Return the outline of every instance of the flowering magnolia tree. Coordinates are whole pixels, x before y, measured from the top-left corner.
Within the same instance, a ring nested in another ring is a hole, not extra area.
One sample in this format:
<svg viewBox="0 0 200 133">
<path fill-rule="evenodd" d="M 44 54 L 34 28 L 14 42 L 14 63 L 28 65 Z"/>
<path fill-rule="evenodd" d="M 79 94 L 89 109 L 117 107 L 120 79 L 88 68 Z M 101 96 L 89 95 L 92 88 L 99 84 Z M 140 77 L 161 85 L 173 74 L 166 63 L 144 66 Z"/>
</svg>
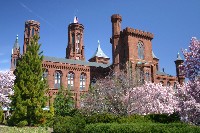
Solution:
<svg viewBox="0 0 200 133">
<path fill-rule="evenodd" d="M 191 80 L 195 80 L 196 77 L 200 76 L 200 42 L 196 37 L 192 37 L 191 42 L 189 48 L 189 50 L 183 50 L 183 54 L 185 58 L 184 64 L 183 64 L 182 68 L 185 74 L 185 76 Z"/>
<path fill-rule="evenodd" d="M 181 86 L 178 86 L 177 89 L 178 90 L 177 97 L 179 97 L 179 107 L 181 108 L 180 113 L 181 116 L 183 121 L 189 122 L 200 125 L 200 42 L 196 37 L 192 37 L 191 42 L 189 48 L 189 50 L 183 50 L 183 54 L 185 58 L 185 60 L 183 64 L 180 68 L 182 69 L 185 74 L 186 77 L 189 78 L 189 81 Z"/>
<path fill-rule="evenodd" d="M 84 112 L 95 113 L 99 113 L 108 112 L 119 115 L 120 115 L 143 114 L 141 115 L 149 114 L 166 113 L 171 114 L 175 111 L 179 110 L 178 105 L 178 101 L 175 95 L 175 93 L 172 87 L 163 87 L 162 84 L 157 84 L 145 82 L 145 84 L 141 86 L 137 87 L 136 87 L 130 83 L 130 79 L 129 79 L 124 75 L 119 75 L 121 76 L 113 77 L 107 77 L 104 79 L 99 80 L 96 84 L 85 96 L 82 100 L 81 103 L 82 108 Z"/>
<path fill-rule="evenodd" d="M 176 93 L 176 94 L 179 99 L 179 108 L 180 108 L 179 112 L 181 117 L 183 121 L 192 123 L 198 125 L 200 125 L 200 81 L 198 78 L 197 80 L 191 81 L 189 81 L 181 86 L 179 85 L 177 88 L 178 93 Z"/>
<path fill-rule="evenodd" d="M 8 96 L 11 95 L 13 95 L 14 92 L 13 92 L 12 88 L 14 84 L 15 77 L 13 73 L 9 71 L 10 72 L 0 72 L 0 106 L 5 107 L 7 107 L 11 101 Z"/>
</svg>

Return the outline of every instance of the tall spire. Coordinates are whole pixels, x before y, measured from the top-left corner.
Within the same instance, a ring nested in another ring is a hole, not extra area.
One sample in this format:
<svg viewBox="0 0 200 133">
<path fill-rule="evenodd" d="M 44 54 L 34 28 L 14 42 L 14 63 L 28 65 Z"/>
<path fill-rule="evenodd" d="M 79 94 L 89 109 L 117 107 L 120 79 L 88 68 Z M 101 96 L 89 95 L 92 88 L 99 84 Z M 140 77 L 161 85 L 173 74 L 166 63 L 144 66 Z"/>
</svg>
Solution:
<svg viewBox="0 0 200 133">
<path fill-rule="evenodd" d="M 18 36 L 17 34 L 16 38 L 13 48 L 14 49 L 19 49 L 20 47 L 18 41 Z"/>
</svg>

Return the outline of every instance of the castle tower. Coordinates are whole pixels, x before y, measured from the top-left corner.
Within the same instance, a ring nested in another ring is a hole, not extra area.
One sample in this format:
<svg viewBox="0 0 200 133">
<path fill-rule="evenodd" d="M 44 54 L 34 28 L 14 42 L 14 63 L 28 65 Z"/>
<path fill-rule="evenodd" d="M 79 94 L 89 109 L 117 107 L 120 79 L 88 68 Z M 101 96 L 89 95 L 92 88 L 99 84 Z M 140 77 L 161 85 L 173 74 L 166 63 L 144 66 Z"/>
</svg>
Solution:
<svg viewBox="0 0 200 133">
<path fill-rule="evenodd" d="M 179 52 L 177 55 L 177 59 L 174 61 L 176 66 L 176 75 L 178 79 L 179 84 L 183 84 L 184 80 L 185 80 L 185 76 L 184 75 L 181 71 L 179 67 L 182 63 L 183 65 L 183 61 L 184 62 L 180 56 Z"/>
<path fill-rule="evenodd" d="M 85 60 L 84 50 L 83 37 L 84 26 L 83 25 L 78 23 L 78 20 L 76 16 L 74 19 L 74 23 L 71 23 L 68 27 L 68 45 L 66 49 L 66 58 L 69 59 L 81 60 Z"/>
<path fill-rule="evenodd" d="M 26 52 L 27 46 L 30 42 L 31 38 L 35 35 L 38 35 L 39 37 L 40 27 L 40 23 L 36 21 L 32 20 L 29 20 L 25 22 L 25 25 L 24 38 L 23 53 L 24 54 Z"/>
<path fill-rule="evenodd" d="M 109 59 L 110 59 L 102 50 L 100 46 L 100 43 L 98 39 L 98 47 L 95 53 L 92 57 L 92 58 L 88 60 L 91 62 L 95 62 L 99 63 L 108 64 L 109 63 Z"/>
<path fill-rule="evenodd" d="M 12 50 L 11 59 L 11 69 L 10 67 L 11 71 L 14 71 L 16 67 L 17 61 L 20 57 L 20 47 L 18 41 L 18 36 L 17 34 L 16 39 Z"/>
<path fill-rule="evenodd" d="M 122 17 L 118 14 L 115 14 L 111 16 L 112 28 L 112 36 L 110 40 L 110 42 L 112 45 L 112 55 L 113 61 L 114 71 L 118 71 L 119 69 L 119 65 L 120 61 L 119 56 L 120 49 L 119 42 L 120 38 L 121 26 Z"/>
</svg>

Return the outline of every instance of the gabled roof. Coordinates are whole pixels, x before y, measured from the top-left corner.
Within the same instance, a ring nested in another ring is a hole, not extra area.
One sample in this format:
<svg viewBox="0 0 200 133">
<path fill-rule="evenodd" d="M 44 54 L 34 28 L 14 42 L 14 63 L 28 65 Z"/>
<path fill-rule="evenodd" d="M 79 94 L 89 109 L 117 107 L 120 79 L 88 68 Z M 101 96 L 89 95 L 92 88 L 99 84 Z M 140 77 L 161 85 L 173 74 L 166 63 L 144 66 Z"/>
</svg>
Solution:
<svg viewBox="0 0 200 133">
<path fill-rule="evenodd" d="M 42 59 L 46 61 L 57 62 L 71 64 L 75 64 L 87 66 L 92 66 L 105 68 L 110 66 L 110 64 L 106 64 L 93 62 L 88 62 L 80 60 L 75 60 L 71 59 L 61 58 L 54 57 L 44 56 L 44 59 Z"/>
<path fill-rule="evenodd" d="M 18 36 L 17 34 L 16 38 L 13 48 L 14 49 L 19 49 L 20 47 L 18 41 Z"/>
<path fill-rule="evenodd" d="M 92 57 L 92 58 L 95 57 L 101 57 L 105 58 L 110 59 L 102 50 L 100 46 L 100 43 L 98 39 L 98 45 L 97 49 L 95 53 Z"/>
</svg>

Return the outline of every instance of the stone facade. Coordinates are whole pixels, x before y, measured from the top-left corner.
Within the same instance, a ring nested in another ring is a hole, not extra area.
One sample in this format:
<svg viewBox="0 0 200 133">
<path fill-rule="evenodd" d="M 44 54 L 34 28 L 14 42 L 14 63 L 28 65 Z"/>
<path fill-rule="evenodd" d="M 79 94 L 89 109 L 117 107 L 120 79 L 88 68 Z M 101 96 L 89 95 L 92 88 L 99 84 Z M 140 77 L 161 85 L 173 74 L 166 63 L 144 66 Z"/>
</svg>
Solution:
<svg viewBox="0 0 200 133">
<path fill-rule="evenodd" d="M 112 44 L 112 64 L 109 63 L 110 58 L 106 56 L 100 47 L 100 43 L 94 55 L 89 61 L 85 61 L 84 42 L 83 35 L 84 37 L 84 26 L 76 21 L 68 25 L 68 45 L 66 49 L 66 58 L 61 58 L 44 56 L 42 67 L 45 68 L 44 77 L 47 78 L 49 86 L 49 91 L 46 95 L 51 96 L 50 102 L 52 102 L 56 95 L 61 85 L 66 88 L 70 89 L 73 93 L 73 97 L 76 102 L 74 106 L 79 107 L 80 105 L 80 96 L 88 91 L 89 86 L 91 82 L 95 82 L 98 78 L 102 78 L 106 76 L 111 72 L 118 72 L 124 70 L 132 76 L 137 79 L 137 83 L 143 83 L 145 80 L 157 83 L 161 83 L 169 86 L 184 82 L 184 76 L 180 72 L 178 66 L 184 61 L 178 56 L 175 62 L 177 75 L 173 76 L 167 74 L 163 71 L 159 71 L 159 60 L 154 54 L 152 50 L 152 40 L 154 36 L 152 33 L 140 30 L 127 27 L 121 31 L 121 26 L 122 18 L 119 14 L 115 14 L 111 16 L 112 28 L 112 35 L 110 39 L 110 43 Z M 40 23 L 34 20 L 30 20 L 25 22 L 23 53 L 21 56 L 20 53 L 20 48 L 18 42 L 18 35 L 12 50 L 11 61 L 11 70 L 15 70 L 17 59 L 21 57 L 26 52 L 26 47 L 29 43 L 31 38 L 35 35 L 39 35 L 40 27 Z"/>
</svg>

